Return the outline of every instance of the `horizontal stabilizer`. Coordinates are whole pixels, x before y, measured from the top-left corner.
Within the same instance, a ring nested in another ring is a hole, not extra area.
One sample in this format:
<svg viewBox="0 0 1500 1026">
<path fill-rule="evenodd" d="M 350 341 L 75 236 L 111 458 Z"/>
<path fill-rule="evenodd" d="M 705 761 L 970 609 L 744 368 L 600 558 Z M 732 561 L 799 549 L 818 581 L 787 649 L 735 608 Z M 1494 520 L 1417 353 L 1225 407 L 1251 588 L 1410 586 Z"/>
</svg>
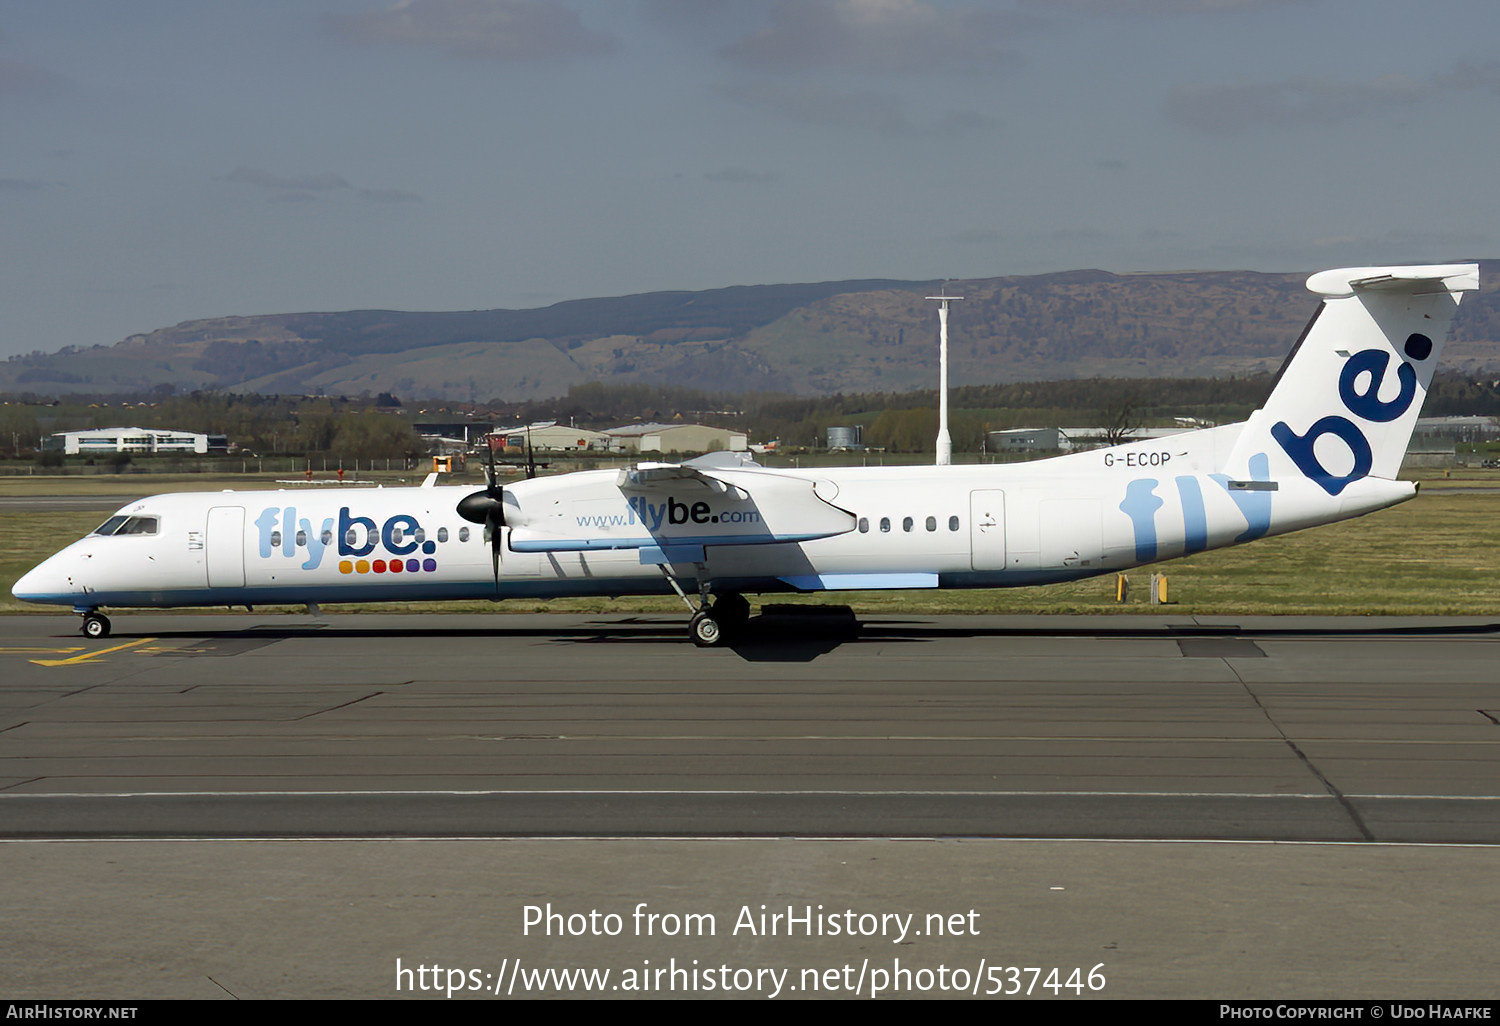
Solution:
<svg viewBox="0 0 1500 1026">
<path fill-rule="evenodd" d="M 1313 275 L 1307 280 L 1307 288 L 1315 293 L 1327 296 L 1348 296 L 1360 291 L 1404 292 L 1417 295 L 1478 290 L 1478 264 L 1463 264 L 1347 268 L 1324 271 Z"/>
</svg>

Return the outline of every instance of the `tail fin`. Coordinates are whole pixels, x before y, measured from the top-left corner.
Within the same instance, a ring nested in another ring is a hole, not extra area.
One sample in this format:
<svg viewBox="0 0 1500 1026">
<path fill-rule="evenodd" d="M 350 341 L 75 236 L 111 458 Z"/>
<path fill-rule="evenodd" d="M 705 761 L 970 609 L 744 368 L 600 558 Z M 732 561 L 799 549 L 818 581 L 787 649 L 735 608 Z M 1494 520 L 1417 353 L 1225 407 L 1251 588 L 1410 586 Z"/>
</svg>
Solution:
<svg viewBox="0 0 1500 1026">
<path fill-rule="evenodd" d="M 1307 287 L 1325 299 L 1276 378 L 1266 403 L 1249 418 L 1224 468 L 1230 476 L 1246 480 L 1309 479 L 1333 497 L 1363 477 L 1393 479 L 1397 475 L 1462 292 L 1478 289 L 1478 264 L 1352 268 L 1320 272 L 1308 279 Z"/>
</svg>

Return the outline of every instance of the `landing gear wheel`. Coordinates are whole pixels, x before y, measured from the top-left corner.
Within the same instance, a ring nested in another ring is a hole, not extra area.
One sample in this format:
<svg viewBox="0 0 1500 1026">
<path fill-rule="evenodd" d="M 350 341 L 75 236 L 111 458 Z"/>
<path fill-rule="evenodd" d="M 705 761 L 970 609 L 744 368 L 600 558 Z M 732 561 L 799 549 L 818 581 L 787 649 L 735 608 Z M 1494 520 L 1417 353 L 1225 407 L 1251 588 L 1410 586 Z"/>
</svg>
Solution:
<svg viewBox="0 0 1500 1026">
<path fill-rule="evenodd" d="M 84 616 L 81 627 L 81 632 L 86 638 L 97 639 L 108 637 L 111 631 L 110 619 L 102 614 L 91 613 Z"/>
<path fill-rule="evenodd" d="M 707 612 L 700 611 L 693 616 L 689 626 L 690 634 L 695 645 L 699 647 L 712 647 L 721 644 L 724 639 L 724 633 L 719 622 Z"/>
<path fill-rule="evenodd" d="M 729 592 L 719 596 L 712 605 L 712 615 L 726 629 L 737 630 L 747 622 L 750 616 L 750 603 L 739 593 Z"/>
</svg>

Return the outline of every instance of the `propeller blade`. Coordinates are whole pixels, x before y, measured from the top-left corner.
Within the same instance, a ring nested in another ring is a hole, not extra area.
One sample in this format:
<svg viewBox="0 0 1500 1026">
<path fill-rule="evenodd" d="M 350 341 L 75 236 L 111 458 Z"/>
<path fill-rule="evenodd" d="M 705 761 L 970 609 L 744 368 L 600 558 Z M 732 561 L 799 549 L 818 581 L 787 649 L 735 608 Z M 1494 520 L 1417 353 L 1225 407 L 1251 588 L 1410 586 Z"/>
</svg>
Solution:
<svg viewBox="0 0 1500 1026">
<path fill-rule="evenodd" d="M 502 539 L 501 527 L 503 526 L 503 507 L 498 505 L 493 512 L 494 516 L 486 521 L 485 528 L 486 534 L 490 543 L 492 558 L 492 569 L 497 588 L 498 584 L 500 564 Z"/>
<path fill-rule="evenodd" d="M 486 484 L 487 490 L 494 491 L 497 487 L 497 479 L 494 458 L 494 446 L 493 433 L 485 435 L 487 457 L 486 464 Z"/>
</svg>

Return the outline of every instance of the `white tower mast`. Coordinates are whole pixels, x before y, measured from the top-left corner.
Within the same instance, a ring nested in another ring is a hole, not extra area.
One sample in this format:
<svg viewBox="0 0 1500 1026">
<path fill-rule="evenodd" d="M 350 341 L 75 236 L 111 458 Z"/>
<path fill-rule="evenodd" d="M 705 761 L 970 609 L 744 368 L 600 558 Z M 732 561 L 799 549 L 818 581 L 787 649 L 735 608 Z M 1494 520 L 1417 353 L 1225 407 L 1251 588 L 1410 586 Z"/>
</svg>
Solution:
<svg viewBox="0 0 1500 1026">
<path fill-rule="evenodd" d="M 951 463 L 952 446 L 948 423 L 948 316 L 951 302 L 964 299 L 942 295 L 925 297 L 929 300 L 939 302 L 940 350 L 939 415 L 939 428 L 936 443 L 936 465 L 945 466 Z"/>
</svg>

